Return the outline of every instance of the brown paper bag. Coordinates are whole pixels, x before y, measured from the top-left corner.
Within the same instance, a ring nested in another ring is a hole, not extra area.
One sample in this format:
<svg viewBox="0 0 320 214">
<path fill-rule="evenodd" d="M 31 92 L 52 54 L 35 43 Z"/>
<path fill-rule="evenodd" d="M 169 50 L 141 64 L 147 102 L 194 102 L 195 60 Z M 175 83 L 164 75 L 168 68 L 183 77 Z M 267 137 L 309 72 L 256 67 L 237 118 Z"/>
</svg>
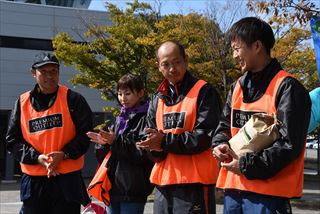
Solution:
<svg viewBox="0 0 320 214">
<path fill-rule="evenodd" d="M 255 113 L 251 117 L 235 136 L 230 139 L 229 142 L 232 150 L 239 156 L 243 155 L 249 152 L 256 152 L 261 150 L 267 147 L 272 144 L 275 140 L 279 138 L 279 134 L 277 126 L 277 120 L 275 115 L 263 113 Z"/>
</svg>

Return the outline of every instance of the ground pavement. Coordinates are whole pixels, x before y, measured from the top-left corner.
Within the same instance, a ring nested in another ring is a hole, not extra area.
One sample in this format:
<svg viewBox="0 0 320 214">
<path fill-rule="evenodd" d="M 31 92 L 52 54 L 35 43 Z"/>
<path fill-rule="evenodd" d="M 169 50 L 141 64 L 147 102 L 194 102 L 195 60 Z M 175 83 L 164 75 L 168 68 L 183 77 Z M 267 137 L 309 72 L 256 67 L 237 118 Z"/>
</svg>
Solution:
<svg viewBox="0 0 320 214">
<path fill-rule="evenodd" d="M 301 199 L 296 199 L 292 201 L 293 209 L 294 214 L 320 214 L 320 175 L 306 174 L 305 177 L 305 181 L 304 186 L 303 195 Z M 22 204 L 19 199 L 19 183 L 17 182 L 11 183 L 2 181 L 0 184 L 0 214 L 15 214 L 19 213 L 19 210 Z M 153 204 L 152 201 L 152 197 L 153 196 L 149 197 L 149 201 L 146 205 L 144 214 L 153 214 L 152 209 Z M 218 198 L 217 210 L 217 214 L 222 214 L 223 206 Z"/>
</svg>

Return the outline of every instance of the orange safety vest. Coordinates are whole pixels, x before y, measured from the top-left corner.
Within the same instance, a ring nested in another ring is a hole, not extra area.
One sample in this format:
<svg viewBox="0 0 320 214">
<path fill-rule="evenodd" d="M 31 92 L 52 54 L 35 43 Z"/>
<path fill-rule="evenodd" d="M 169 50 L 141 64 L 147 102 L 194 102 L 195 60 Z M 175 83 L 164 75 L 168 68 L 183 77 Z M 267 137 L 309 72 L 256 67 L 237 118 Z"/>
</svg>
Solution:
<svg viewBox="0 0 320 214">
<path fill-rule="evenodd" d="M 106 205 L 110 205 L 110 197 L 109 192 L 112 186 L 107 174 L 108 170 L 107 163 L 111 155 L 111 151 L 109 151 L 105 157 L 102 163 L 99 168 L 95 174 L 88 187 L 87 192 L 92 196 Z"/>
<path fill-rule="evenodd" d="M 61 151 L 61 149 L 75 137 L 76 132 L 75 127 L 70 114 L 67 102 L 67 95 L 68 89 L 64 86 L 59 86 L 56 99 L 53 105 L 48 109 L 44 111 L 36 111 L 32 106 L 30 99 L 30 91 L 23 93 L 20 97 L 20 103 L 21 113 L 20 120 L 23 137 L 27 142 L 33 146 L 36 150 L 42 154 L 47 154 L 54 151 Z M 76 160 L 70 159 L 62 160 L 58 165 L 56 171 L 63 174 L 75 171 L 82 169 L 84 162 L 84 156 L 82 156 Z M 43 176 L 47 175 L 47 169 L 43 166 L 39 164 L 32 165 L 20 163 L 22 172 L 29 175 L 36 176 Z"/>
<path fill-rule="evenodd" d="M 209 149 L 200 153 L 191 155 L 189 154 L 185 155 L 179 154 L 168 153 L 165 159 L 154 164 L 150 177 L 151 182 L 158 185 L 185 184 L 190 183 L 215 184 L 219 169 L 218 162 L 213 157 L 211 149 Z M 156 115 L 156 122 L 158 130 L 161 130 L 166 133 L 180 134 L 187 131 L 192 132 L 196 121 L 197 109 L 197 102 L 199 91 L 206 83 L 204 80 L 199 80 L 188 93 L 184 99 L 178 103 L 172 106 L 167 106 L 162 99 L 159 99 Z"/>
<path fill-rule="evenodd" d="M 217 183 L 217 188 L 230 189 L 234 189 L 252 192 L 260 194 L 267 195 L 291 198 L 296 197 L 301 197 L 303 188 L 304 152 L 301 152 L 298 158 L 292 162 L 271 178 L 263 180 L 259 179 L 249 180 L 242 174 L 239 175 L 221 168 Z M 231 122 L 231 133 L 233 137 L 249 118 L 253 113 L 257 112 L 276 113 L 276 93 L 283 79 L 291 75 L 285 71 L 279 71 L 277 75 L 271 81 L 264 95 L 258 100 L 252 103 L 243 103 L 243 93 L 239 81 L 236 84 L 232 97 L 232 102 L 231 107 L 232 111 Z"/>
</svg>

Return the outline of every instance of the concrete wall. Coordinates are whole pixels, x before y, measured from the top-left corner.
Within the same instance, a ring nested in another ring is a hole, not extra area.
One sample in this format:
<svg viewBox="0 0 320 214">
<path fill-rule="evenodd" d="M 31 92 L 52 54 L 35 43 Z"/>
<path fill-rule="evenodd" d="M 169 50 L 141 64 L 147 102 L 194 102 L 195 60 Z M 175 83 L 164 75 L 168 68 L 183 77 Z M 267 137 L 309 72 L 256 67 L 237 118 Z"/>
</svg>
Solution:
<svg viewBox="0 0 320 214">
<path fill-rule="evenodd" d="M 12 2 L 0 1 L 0 36 L 6 36 L 41 39 L 52 39 L 58 32 L 66 32 L 73 37 L 74 41 L 84 41 L 81 36 L 86 30 L 84 22 L 95 23 L 102 25 L 109 25 L 110 23 L 107 17 L 107 13 L 99 11 L 91 11 L 83 9 L 78 9 L 58 7 Z M 0 47 L 0 109 L 11 109 L 14 102 L 21 93 L 32 88 L 35 82 L 30 73 L 30 67 L 33 61 L 34 55 L 42 51 L 40 50 L 8 48 Z M 99 91 L 80 86 L 74 87 L 69 82 L 70 78 L 78 72 L 71 67 L 67 67 L 61 66 L 60 83 L 68 86 L 81 93 L 86 99 L 94 112 L 101 112 L 103 106 L 112 104 L 101 100 Z"/>
</svg>

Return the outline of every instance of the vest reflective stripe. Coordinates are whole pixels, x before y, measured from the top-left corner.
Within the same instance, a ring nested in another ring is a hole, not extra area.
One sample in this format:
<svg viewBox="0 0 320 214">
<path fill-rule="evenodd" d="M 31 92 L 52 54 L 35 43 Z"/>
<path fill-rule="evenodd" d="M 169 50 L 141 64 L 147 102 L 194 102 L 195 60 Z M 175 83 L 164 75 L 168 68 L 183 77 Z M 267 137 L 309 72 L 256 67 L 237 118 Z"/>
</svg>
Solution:
<svg viewBox="0 0 320 214">
<path fill-rule="evenodd" d="M 110 197 L 109 192 L 112 186 L 107 174 L 108 168 L 106 167 L 109 159 L 111 155 L 111 151 L 109 151 L 103 161 L 93 178 L 89 185 L 87 190 L 89 194 L 105 204 L 108 205 L 110 204 Z"/>
<path fill-rule="evenodd" d="M 27 142 L 33 146 L 36 150 L 42 154 L 47 154 L 53 151 L 61 151 L 64 145 L 74 138 L 76 133 L 75 127 L 70 114 L 67 102 L 67 93 L 68 89 L 64 86 L 59 86 L 55 103 L 48 109 L 44 111 L 38 112 L 32 107 L 30 100 L 30 91 L 25 93 L 20 96 L 20 101 L 21 115 L 20 120 L 23 137 Z M 82 156 L 76 160 L 69 159 L 61 161 L 57 167 L 56 171 L 62 174 L 82 169 L 84 161 L 84 156 Z M 32 165 L 20 163 L 22 171 L 23 172 L 28 175 L 41 176 L 47 175 L 47 170 L 39 164 L 36 165 Z"/>
<path fill-rule="evenodd" d="M 291 198 L 294 197 L 299 197 L 302 195 L 303 181 L 304 157 L 304 152 L 301 152 L 298 158 L 271 178 L 264 180 L 257 179 L 255 180 L 249 180 L 244 176 L 235 174 L 222 168 L 220 171 L 217 183 L 217 188 L 230 189 L 235 189 L 253 192 L 266 195 L 285 197 Z M 276 94 L 279 87 L 284 78 L 292 75 L 284 71 L 280 71 L 272 80 L 267 89 L 266 92 L 260 99 L 253 103 L 243 103 L 243 95 L 239 80 L 236 85 L 233 94 L 231 107 L 233 111 L 237 111 L 276 113 Z M 235 124 L 231 124 L 231 132 L 233 137 L 239 130 L 239 128 L 235 127 Z M 237 120 L 231 118 L 232 123 Z"/>
<path fill-rule="evenodd" d="M 151 182 L 158 185 L 166 185 L 175 184 L 192 183 L 215 184 L 219 168 L 218 162 L 213 158 L 211 149 L 209 149 L 200 153 L 192 155 L 179 155 L 168 153 L 165 159 L 155 164 L 151 173 L 150 178 Z M 166 106 L 162 99 L 159 99 L 156 115 L 156 120 L 157 128 L 165 133 L 171 132 L 174 134 L 179 134 L 188 131 L 192 132 L 196 120 L 197 110 L 197 100 L 200 89 L 207 83 L 200 79 L 193 87 L 182 101 L 173 106 Z"/>
</svg>

